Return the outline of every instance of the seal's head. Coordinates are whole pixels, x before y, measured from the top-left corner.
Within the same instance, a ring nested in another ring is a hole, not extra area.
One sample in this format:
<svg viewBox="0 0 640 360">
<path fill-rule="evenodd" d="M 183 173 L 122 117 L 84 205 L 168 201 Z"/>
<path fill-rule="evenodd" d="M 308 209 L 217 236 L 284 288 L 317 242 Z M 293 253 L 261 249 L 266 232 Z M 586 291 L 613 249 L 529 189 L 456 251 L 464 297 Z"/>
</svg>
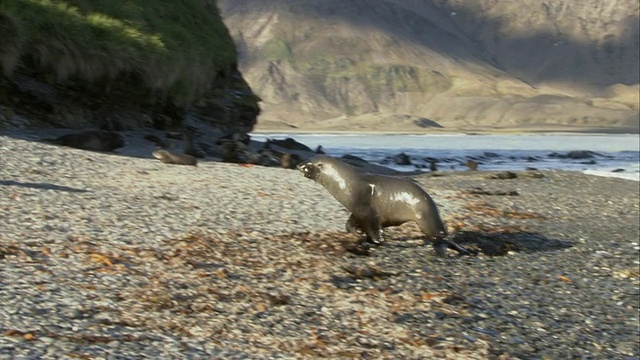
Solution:
<svg viewBox="0 0 640 360">
<path fill-rule="evenodd" d="M 305 177 L 317 182 L 327 189 L 332 195 L 342 202 L 342 197 L 348 197 L 352 184 L 358 182 L 359 176 L 355 168 L 336 158 L 325 155 L 316 155 L 310 159 L 299 164 L 297 168 L 303 173 Z"/>
<path fill-rule="evenodd" d="M 152 152 L 152 154 L 153 156 L 158 159 L 162 159 L 166 157 L 166 151 L 164 150 L 156 150 Z"/>
<path fill-rule="evenodd" d="M 320 156 L 316 156 L 308 160 L 300 163 L 295 167 L 302 172 L 305 177 L 315 181 L 319 181 L 319 177 L 322 172 L 322 168 L 325 166 L 324 157 Z"/>
</svg>

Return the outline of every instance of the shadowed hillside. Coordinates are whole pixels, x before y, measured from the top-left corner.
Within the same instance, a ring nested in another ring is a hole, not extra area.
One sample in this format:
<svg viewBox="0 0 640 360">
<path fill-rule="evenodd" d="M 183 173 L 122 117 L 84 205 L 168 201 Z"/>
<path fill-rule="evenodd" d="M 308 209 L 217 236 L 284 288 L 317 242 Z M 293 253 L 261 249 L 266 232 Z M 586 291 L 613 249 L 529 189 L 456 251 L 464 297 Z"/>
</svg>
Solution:
<svg viewBox="0 0 640 360">
<path fill-rule="evenodd" d="M 575 3 L 567 1 L 479 2 L 411 0 L 339 1 L 282 0 L 265 3 L 253 0 L 220 1 L 223 18 L 238 46 L 241 70 L 252 87 L 263 100 L 263 111 L 258 128 L 285 128 L 292 125 L 303 129 L 366 130 L 418 130 L 435 122 L 447 128 L 473 129 L 502 128 L 518 129 L 561 128 L 591 129 L 605 127 L 638 131 L 638 3 L 630 1 L 586 2 Z"/>
</svg>

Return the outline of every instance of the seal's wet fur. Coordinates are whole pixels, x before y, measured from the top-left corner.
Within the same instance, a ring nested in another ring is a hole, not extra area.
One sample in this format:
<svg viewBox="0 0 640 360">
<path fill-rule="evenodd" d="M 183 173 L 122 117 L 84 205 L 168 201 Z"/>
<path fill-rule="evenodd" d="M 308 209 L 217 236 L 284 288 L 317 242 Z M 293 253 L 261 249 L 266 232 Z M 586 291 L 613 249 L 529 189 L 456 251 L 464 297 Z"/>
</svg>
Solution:
<svg viewBox="0 0 640 360">
<path fill-rule="evenodd" d="M 398 177 L 365 173 L 350 165 L 338 159 L 325 155 L 317 155 L 307 161 L 300 163 L 297 167 L 306 177 L 317 182 L 327 189 L 331 195 L 352 213 L 346 223 L 346 231 L 351 232 L 360 231 L 364 233 L 368 241 L 379 244 L 383 242 L 383 228 L 390 226 L 397 226 L 410 221 L 415 221 L 421 230 L 433 245 L 438 255 L 445 255 L 447 247 L 462 253 L 470 252 L 459 245 L 445 239 L 447 232 L 434 201 L 420 186 L 410 180 Z"/>
</svg>

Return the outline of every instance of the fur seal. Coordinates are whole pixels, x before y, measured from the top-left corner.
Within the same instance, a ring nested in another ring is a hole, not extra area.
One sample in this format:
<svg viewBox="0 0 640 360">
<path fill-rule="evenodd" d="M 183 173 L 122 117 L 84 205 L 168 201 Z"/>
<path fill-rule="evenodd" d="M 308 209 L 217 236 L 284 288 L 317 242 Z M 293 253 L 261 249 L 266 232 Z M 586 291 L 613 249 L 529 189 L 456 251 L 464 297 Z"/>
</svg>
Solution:
<svg viewBox="0 0 640 360">
<path fill-rule="evenodd" d="M 197 166 L 197 159 L 191 155 L 185 154 L 176 153 L 166 150 L 156 150 L 152 153 L 155 158 L 159 159 L 163 163 L 171 164 L 186 165 Z"/>
<path fill-rule="evenodd" d="M 281 156 L 280 161 L 281 159 L 281 167 L 287 169 L 294 169 L 298 166 L 296 165 L 301 162 L 301 160 L 300 156 L 296 154 L 286 153 Z"/>
<path fill-rule="evenodd" d="M 397 177 L 360 172 L 358 169 L 338 159 L 325 155 L 317 155 L 312 158 L 299 164 L 297 167 L 306 177 L 319 183 L 351 213 L 345 227 L 348 232 L 360 231 L 364 233 L 367 241 L 379 244 L 383 241 L 383 228 L 391 226 L 397 226 L 410 221 L 414 221 L 432 244 L 438 256 L 445 256 L 447 247 L 469 255 L 469 251 L 458 245 L 445 239 L 447 232 L 434 201 L 419 185 L 407 179 Z"/>
<path fill-rule="evenodd" d="M 469 159 L 465 164 L 469 169 L 469 170 L 473 171 L 477 171 L 478 167 L 478 162 L 475 161 L 471 159 Z"/>
</svg>

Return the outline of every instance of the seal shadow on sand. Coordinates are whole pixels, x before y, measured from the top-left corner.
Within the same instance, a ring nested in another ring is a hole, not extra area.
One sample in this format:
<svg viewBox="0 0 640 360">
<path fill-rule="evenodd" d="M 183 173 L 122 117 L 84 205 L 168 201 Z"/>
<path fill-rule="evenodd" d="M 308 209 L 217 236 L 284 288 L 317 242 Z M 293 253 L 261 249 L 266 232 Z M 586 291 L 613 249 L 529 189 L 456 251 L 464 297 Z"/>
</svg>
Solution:
<svg viewBox="0 0 640 360">
<path fill-rule="evenodd" d="M 7 186 L 16 186 L 20 187 L 36 189 L 45 190 L 51 190 L 69 192 L 73 192 L 80 193 L 89 192 L 89 190 L 81 189 L 59 185 L 47 183 L 38 183 L 20 182 L 12 180 L 0 180 L 0 185 Z"/>
<path fill-rule="evenodd" d="M 452 240 L 462 245 L 472 248 L 476 247 L 485 254 L 491 256 L 499 256 L 508 254 L 509 251 L 528 252 L 538 252 L 555 251 L 569 248 L 574 246 L 576 242 L 566 239 L 550 238 L 541 234 L 535 233 L 515 231 L 482 232 L 470 231 L 459 231 L 452 235 Z"/>
<path fill-rule="evenodd" d="M 509 231 L 458 231 L 452 234 L 448 239 L 472 251 L 478 252 L 488 256 L 501 256 L 506 255 L 510 252 L 538 252 L 555 251 L 569 248 L 575 245 L 574 241 L 566 239 L 551 238 L 538 233 L 508 230 Z M 397 240 L 420 240 L 420 236 L 395 236 L 389 238 L 389 241 L 385 244 L 397 247 L 415 246 L 409 242 Z"/>
<path fill-rule="evenodd" d="M 358 256 L 373 256 L 373 250 L 378 253 L 404 251 L 411 251 L 421 248 L 432 249 L 430 244 L 423 245 L 424 236 L 416 229 L 409 229 L 393 228 L 386 232 L 384 244 L 378 245 L 362 244 L 360 235 L 338 231 L 328 231 L 284 234 L 270 237 L 271 240 L 290 242 L 292 238 L 300 240 L 305 246 L 305 251 L 341 257 L 348 253 Z M 503 256 L 511 252 L 522 252 L 527 253 L 557 251 L 573 247 L 577 242 L 567 239 L 553 238 L 537 233 L 513 229 L 508 230 L 482 231 L 467 231 L 459 230 L 451 234 L 448 239 L 474 252 L 487 256 Z M 475 255 L 458 255 L 462 258 Z"/>
</svg>

